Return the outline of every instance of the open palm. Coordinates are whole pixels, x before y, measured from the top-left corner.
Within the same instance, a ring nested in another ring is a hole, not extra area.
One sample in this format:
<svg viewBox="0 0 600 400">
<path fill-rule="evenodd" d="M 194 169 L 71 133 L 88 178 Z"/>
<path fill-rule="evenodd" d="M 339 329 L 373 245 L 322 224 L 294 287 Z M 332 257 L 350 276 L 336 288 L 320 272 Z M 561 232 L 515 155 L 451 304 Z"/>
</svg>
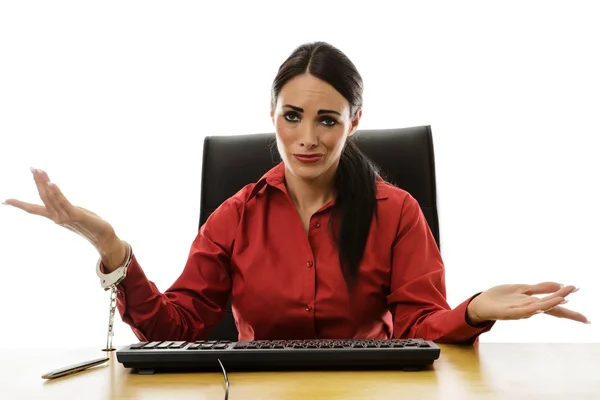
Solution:
<svg viewBox="0 0 600 400">
<path fill-rule="evenodd" d="M 474 321 L 499 320 L 509 320 L 524 319 L 540 313 L 545 313 L 560 318 L 566 318 L 585 323 L 590 323 L 585 316 L 577 312 L 561 307 L 567 303 L 566 297 L 578 290 L 574 285 L 564 286 L 555 282 L 543 282 L 535 285 L 519 284 L 509 284 L 496 286 L 483 292 L 470 303 L 468 311 Z M 541 298 L 534 295 L 547 295 Z"/>
<path fill-rule="evenodd" d="M 97 248 L 102 248 L 103 244 L 114 238 L 115 234 L 113 227 L 107 222 L 94 213 L 82 207 L 75 206 L 68 201 L 57 185 L 51 182 L 46 172 L 38 169 L 32 169 L 34 180 L 37 187 L 40 198 L 44 205 L 34 204 L 15 199 L 7 199 L 4 204 L 18 208 L 31 214 L 44 217 L 67 229 L 72 231 L 85 238 Z"/>
</svg>

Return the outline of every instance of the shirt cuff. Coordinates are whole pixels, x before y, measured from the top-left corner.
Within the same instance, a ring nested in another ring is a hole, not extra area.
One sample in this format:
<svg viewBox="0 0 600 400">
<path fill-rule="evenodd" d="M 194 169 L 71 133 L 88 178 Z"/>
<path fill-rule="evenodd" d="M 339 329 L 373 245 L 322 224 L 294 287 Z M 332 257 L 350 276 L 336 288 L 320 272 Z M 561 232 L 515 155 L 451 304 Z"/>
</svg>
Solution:
<svg viewBox="0 0 600 400">
<path fill-rule="evenodd" d="M 492 328 L 496 321 L 492 320 L 488 321 L 485 321 L 480 324 L 475 325 L 470 322 L 468 316 L 468 306 L 472 300 L 476 297 L 481 294 L 481 291 L 468 299 L 455 308 L 454 311 L 461 315 L 463 322 L 462 326 L 457 329 L 455 333 L 459 336 L 464 337 L 468 337 L 472 339 L 468 340 L 474 342 L 479 335 L 488 331 Z"/>
<path fill-rule="evenodd" d="M 128 294 L 133 294 L 133 293 L 148 297 L 154 294 L 152 287 L 148 285 L 148 280 L 144 272 L 138 262 L 134 254 L 133 254 L 125 277 L 117 286 L 128 292 Z M 100 271 L 105 274 L 106 272 L 105 267 L 101 261 L 100 266 Z"/>
</svg>

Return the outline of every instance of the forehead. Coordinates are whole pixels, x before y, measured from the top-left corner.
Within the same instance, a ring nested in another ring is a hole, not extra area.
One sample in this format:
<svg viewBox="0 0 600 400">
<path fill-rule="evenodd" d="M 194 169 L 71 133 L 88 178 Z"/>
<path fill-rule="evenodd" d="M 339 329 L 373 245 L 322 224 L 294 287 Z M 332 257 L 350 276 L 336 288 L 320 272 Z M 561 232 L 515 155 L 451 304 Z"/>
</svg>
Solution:
<svg viewBox="0 0 600 400">
<path fill-rule="evenodd" d="M 328 83 L 309 74 L 303 74 L 293 78 L 284 85 L 280 92 L 278 100 L 279 106 L 287 104 L 303 108 L 307 113 L 311 110 L 326 109 L 333 109 L 341 113 L 349 108 L 349 103 L 335 88 Z"/>
</svg>

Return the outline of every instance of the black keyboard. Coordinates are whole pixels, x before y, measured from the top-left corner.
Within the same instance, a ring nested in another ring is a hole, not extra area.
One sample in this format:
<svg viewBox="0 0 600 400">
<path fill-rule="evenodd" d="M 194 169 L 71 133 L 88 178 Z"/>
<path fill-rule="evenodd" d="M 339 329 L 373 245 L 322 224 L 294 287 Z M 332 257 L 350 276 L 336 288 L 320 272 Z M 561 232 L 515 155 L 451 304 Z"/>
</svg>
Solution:
<svg viewBox="0 0 600 400">
<path fill-rule="evenodd" d="M 251 371 L 319 369 L 391 369 L 418 370 L 433 363 L 440 356 L 440 348 L 433 342 L 420 339 L 397 339 L 387 340 L 355 339 L 347 340 L 320 339 L 316 340 L 265 340 L 232 342 L 226 341 L 199 341 L 195 342 L 171 341 L 140 342 L 118 350 L 116 354 L 118 362 L 140 374 L 175 371 L 219 371 L 221 362 L 228 371 Z"/>
</svg>

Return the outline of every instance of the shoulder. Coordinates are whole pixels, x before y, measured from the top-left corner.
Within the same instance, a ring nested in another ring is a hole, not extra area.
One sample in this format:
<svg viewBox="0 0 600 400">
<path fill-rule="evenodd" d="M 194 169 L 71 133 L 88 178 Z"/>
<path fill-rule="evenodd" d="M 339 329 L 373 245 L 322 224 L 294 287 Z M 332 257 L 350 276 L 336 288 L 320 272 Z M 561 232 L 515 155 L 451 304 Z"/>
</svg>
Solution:
<svg viewBox="0 0 600 400">
<path fill-rule="evenodd" d="M 206 221 L 208 222 L 217 219 L 226 219 L 230 220 L 234 219 L 239 220 L 245 206 L 252 197 L 257 187 L 258 182 L 254 183 L 251 183 L 244 186 L 237 192 L 227 199 L 216 208 Z"/>
<path fill-rule="evenodd" d="M 200 240 L 208 239 L 210 242 L 219 244 L 223 249 L 231 249 L 243 215 L 245 205 L 255 187 L 256 183 L 246 185 L 224 201 L 210 214 L 199 230 L 198 235 L 196 240 Z"/>
<path fill-rule="evenodd" d="M 275 185 L 281 181 L 282 183 L 284 173 L 282 164 L 279 164 L 268 171 L 258 180 L 255 182 L 248 183 L 239 189 L 238 191 L 228 198 L 215 210 L 213 214 L 227 214 L 232 217 L 235 215 L 239 218 L 246 206 L 261 193 L 267 184 Z"/>
<path fill-rule="evenodd" d="M 384 180 L 378 178 L 377 185 L 378 213 L 379 219 L 393 223 L 397 228 L 397 230 L 401 230 L 401 226 L 407 224 L 414 224 L 415 222 L 424 218 L 421 206 L 414 196 L 406 190 Z"/>
<path fill-rule="evenodd" d="M 379 208 L 388 209 L 396 209 L 401 208 L 408 204 L 411 204 L 416 201 L 412 195 L 407 191 L 391 183 L 380 178 L 378 178 L 376 185 L 376 196 L 379 201 Z"/>
</svg>

